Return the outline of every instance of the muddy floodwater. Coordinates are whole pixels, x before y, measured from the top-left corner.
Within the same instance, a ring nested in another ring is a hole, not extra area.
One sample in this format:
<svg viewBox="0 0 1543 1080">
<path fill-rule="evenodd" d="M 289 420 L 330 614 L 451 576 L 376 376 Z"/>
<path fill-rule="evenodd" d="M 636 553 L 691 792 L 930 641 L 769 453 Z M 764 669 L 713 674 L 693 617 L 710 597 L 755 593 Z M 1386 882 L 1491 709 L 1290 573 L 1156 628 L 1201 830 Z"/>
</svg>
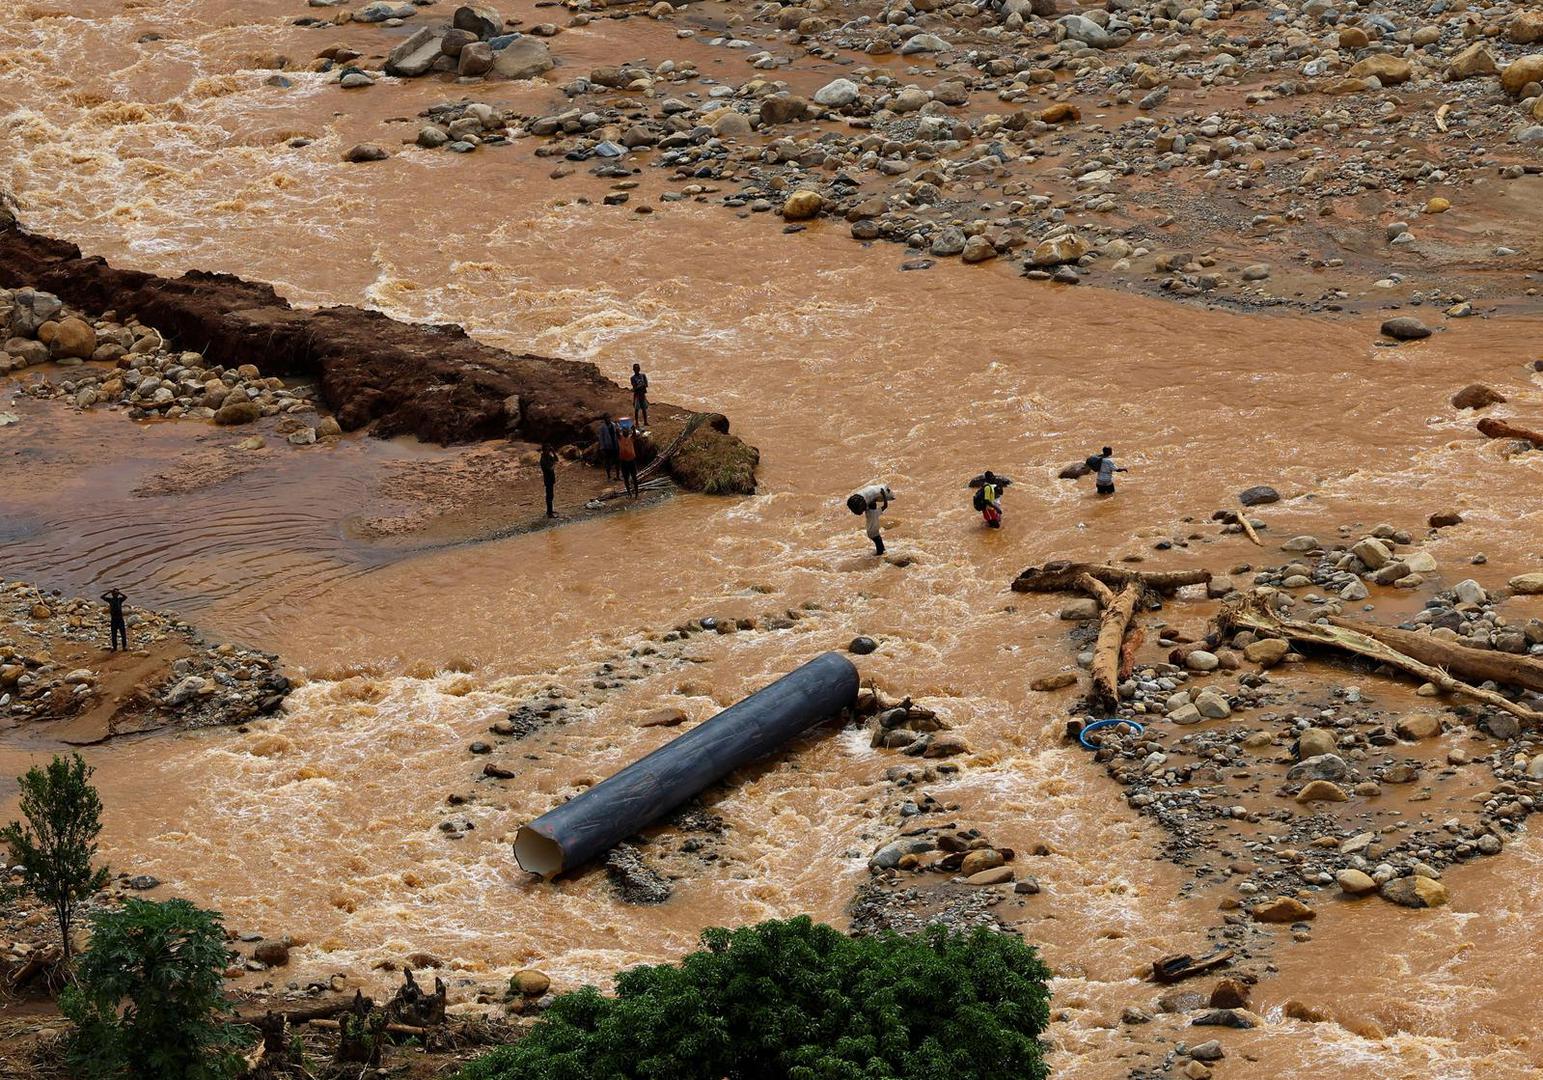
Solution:
<svg viewBox="0 0 1543 1080">
<path fill-rule="evenodd" d="M 1019 926 L 1056 971 L 1053 1069 L 1064 1078 L 1116 1077 L 1141 1064 L 1119 1014 L 1152 996 L 1140 973 L 1158 954 L 1201 951 L 1219 899 L 1160 857 L 1162 837 L 1063 733 L 1066 711 L 1027 685 L 1072 655 L 1052 600 L 1007 591 L 1020 569 L 1058 557 L 1223 568 L 1262 557 L 1237 535 L 1154 554 L 1153 538 L 1185 534 L 1252 483 L 1277 487 L 1271 537 L 1387 522 L 1419 529 L 1433 510 L 1459 508 L 1466 524 L 1428 546 L 1455 581 L 1481 551 L 1489 579 L 1535 569 L 1543 552 L 1543 455 L 1507 456 L 1446 401 L 1471 381 L 1511 387 L 1502 416 L 1539 416 L 1543 376 L 1517 377 L 1543 340 L 1543 317 L 1473 318 L 1412 346 L 1382 348 L 1375 315 L 1242 314 L 1024 278 L 1009 260 L 903 272 L 899 246 L 854 244 L 838 220 L 786 235 L 770 223 L 684 200 L 641 214 L 600 203 L 604 180 L 557 186 L 527 147 L 490 147 L 467 156 L 404 152 L 364 167 L 340 162 L 341 150 L 457 91 L 453 83 L 382 85 L 342 103 L 332 75 L 290 70 L 282 91 L 250 57 L 275 50 L 306 59 L 345 33 L 288 26 L 303 3 L 0 3 L 0 171 L 33 227 L 121 265 L 173 275 L 195 267 L 269 281 L 297 304 L 359 303 L 407 320 L 459 323 L 492 345 L 593 362 L 617 381 L 641 362 L 660 398 L 721 411 L 762 454 L 759 494 L 738 500 L 684 494 L 647 508 L 478 544 L 383 546 L 358 536 L 365 478 L 396 460 L 434 460 L 440 449 L 347 435 L 191 493 L 134 496 L 146 476 L 199 466 L 199 424 L 136 425 L 121 416 L 26 400 L 0 435 L 0 576 L 91 596 L 114 584 L 219 636 L 277 652 L 302 678 L 282 714 L 233 729 L 158 736 L 91 750 L 106 807 L 106 859 L 223 912 L 229 926 L 299 940 L 287 979 L 347 973 L 372 986 L 395 978 L 377 966 L 421 950 L 484 980 L 535 963 L 565 986 L 688 951 L 701 928 L 806 912 L 838 924 L 878 842 L 886 757 L 858 730 L 822 729 L 709 798 L 726 827 L 717 858 L 657 908 L 620 905 L 600 872 L 535 884 L 512 862 L 517 827 L 671 737 L 637 718 L 667 706 L 700 720 L 816 654 L 867 633 L 880 649 L 858 661 L 866 681 L 934 707 L 976 750 L 967 767 L 930 790 L 997 842 L 1051 851 L 1034 864 L 1044 891 Z M 1254 997 L 1265 1026 L 1229 1035 L 1232 1075 L 1518 1078 L 1543 1065 L 1531 955 L 1537 951 L 1543 847 L 1530 835 L 1495 860 L 1449 871 L 1453 904 L 1432 912 L 1326 904 L 1308 942 L 1284 942 Z M 658 25 L 630 19 L 565 32 L 576 69 L 616 55 L 710 54 Z M 493 785 L 467 747 L 522 702 L 556 695 L 569 719 L 498 749 L 516 781 Z M 896 490 L 885 541 L 904 566 L 875 559 L 843 497 L 876 478 Z M 659 634 L 692 619 L 758 617 L 799 609 L 792 627 L 700 636 L 651 658 Z M 981 530 L 964 482 L 987 466 L 1012 476 L 1004 530 Z M 1110 501 L 1055 474 L 1107 443 L 1128 470 Z M 1286 998 L 1319 1000 L 1381 1034 L 1285 1018 Z M 48 749 L 18 736 L 0 750 L 7 778 Z M 555 108 L 557 84 L 535 81 L 502 92 Z M 614 684 L 605 666 L 631 662 L 635 676 Z"/>
</svg>

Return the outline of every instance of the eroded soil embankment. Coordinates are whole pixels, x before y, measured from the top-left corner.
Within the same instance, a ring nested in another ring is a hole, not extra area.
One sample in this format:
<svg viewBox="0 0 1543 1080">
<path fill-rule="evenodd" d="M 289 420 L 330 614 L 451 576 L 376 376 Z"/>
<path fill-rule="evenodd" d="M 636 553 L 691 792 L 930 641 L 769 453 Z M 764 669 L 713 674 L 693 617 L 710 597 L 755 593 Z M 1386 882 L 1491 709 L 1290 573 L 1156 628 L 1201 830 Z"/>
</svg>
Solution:
<svg viewBox="0 0 1543 1080">
<path fill-rule="evenodd" d="M 113 267 L 99 257 L 85 258 L 74 244 L 22 231 L 0 210 L 0 287 L 35 286 L 86 309 L 132 314 L 222 364 L 255 364 L 265 375 L 312 377 L 345 431 L 373 424 L 374 434 L 387 437 L 404 434 L 445 445 L 499 437 L 584 445 L 594 441 L 590 425 L 602 414 L 628 415 L 630 397 L 592 364 L 503 351 L 474 341 L 458 325 L 413 325 L 353 306 L 296 310 L 269 285 L 222 274 L 192 271 L 175 280 Z M 683 487 L 717 493 L 753 492 L 757 452 L 728 432 L 728 420 L 716 414 L 678 443 L 666 464 Z M 667 436 L 683 430 L 688 411 L 659 402 L 652 407 L 654 427 Z"/>
</svg>

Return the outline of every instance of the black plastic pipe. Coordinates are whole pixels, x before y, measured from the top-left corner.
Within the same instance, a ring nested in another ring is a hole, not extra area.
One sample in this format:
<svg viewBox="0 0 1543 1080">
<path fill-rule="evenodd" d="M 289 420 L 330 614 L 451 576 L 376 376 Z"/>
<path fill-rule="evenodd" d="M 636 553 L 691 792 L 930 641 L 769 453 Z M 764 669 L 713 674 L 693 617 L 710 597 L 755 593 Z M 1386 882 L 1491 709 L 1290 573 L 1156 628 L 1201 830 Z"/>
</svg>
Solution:
<svg viewBox="0 0 1543 1080">
<path fill-rule="evenodd" d="M 585 863 L 676 808 L 709 785 L 855 703 L 859 687 L 859 672 L 845 656 L 832 652 L 824 653 L 521 828 L 513 845 L 520 868 L 549 878 Z"/>
</svg>

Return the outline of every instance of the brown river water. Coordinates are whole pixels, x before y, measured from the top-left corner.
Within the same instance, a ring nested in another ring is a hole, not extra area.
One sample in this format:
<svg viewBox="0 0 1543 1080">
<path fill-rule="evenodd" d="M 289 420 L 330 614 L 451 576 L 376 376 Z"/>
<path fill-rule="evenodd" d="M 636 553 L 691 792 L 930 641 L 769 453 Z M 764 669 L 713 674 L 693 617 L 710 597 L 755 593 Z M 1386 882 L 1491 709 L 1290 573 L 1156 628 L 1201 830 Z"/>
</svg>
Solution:
<svg viewBox="0 0 1543 1080">
<path fill-rule="evenodd" d="M 307 32 L 284 23 L 311 10 L 295 2 L 0 3 L 0 163 L 32 226 L 122 263 L 170 274 L 194 267 L 271 280 L 296 303 L 367 303 L 400 318 L 458 322 L 494 344 L 594 361 L 616 379 L 640 361 L 663 399 L 722 410 L 763 454 L 760 495 L 737 501 L 686 495 L 650 509 L 481 544 L 382 554 L 352 540 L 342 518 L 362 510 L 359 478 L 388 459 L 434 452 L 358 438 L 306 450 L 201 494 L 135 500 L 124 492 L 133 475 L 175 460 L 195 436 L 36 402 L 0 438 L 36 456 L 4 479 L 4 576 L 84 592 L 109 579 L 222 635 L 273 649 L 308 677 L 282 716 L 251 728 L 150 739 L 93 753 L 108 810 L 107 857 L 223 911 L 230 926 L 303 939 L 288 978 L 344 971 L 385 984 L 374 963 L 429 950 L 482 980 L 533 963 L 565 985 L 689 950 L 700 928 L 805 912 L 837 922 L 878 841 L 887 758 L 854 731 L 821 733 L 721 795 L 725 857 L 658 908 L 623 908 L 595 872 L 553 885 L 530 884 L 508 848 L 518 825 L 669 737 L 634 718 L 666 704 L 700 718 L 857 632 L 881 639 L 864 677 L 935 706 L 979 751 L 959 778 L 934 790 L 998 843 L 1054 850 L 1032 868 L 1046 888 L 1022 929 L 1058 970 L 1055 1068 L 1064 1077 L 1114 1077 L 1131 1067 L 1119 1010 L 1154 996 L 1138 975 L 1156 954 L 1202 949 L 1219 895 L 1179 900 L 1182 872 L 1157 859 L 1160 837 L 1058 733 L 1065 718 L 1027 683 L 1070 662 L 1053 599 L 1014 597 L 1006 585 L 1022 567 L 1054 557 L 1117 558 L 1206 519 L 1245 485 L 1272 483 L 1286 499 L 1263 513 L 1276 537 L 1386 521 L 1414 530 L 1432 510 L 1456 505 L 1470 524 L 1431 546 L 1446 567 L 1484 550 L 1487 582 L 1536 565 L 1543 551 L 1539 456 L 1508 461 L 1445 404 L 1468 381 L 1505 386 L 1511 414 L 1536 417 L 1543 386 L 1525 381 L 1543 321 L 1469 319 L 1415 347 L 1375 348 L 1376 320 L 1246 316 L 1023 280 L 1005 263 L 900 273 L 901 249 L 856 245 L 836 223 L 794 235 L 713 205 L 658 204 L 652 216 L 597 204 L 606 184 L 582 172 L 558 183 L 525 143 L 466 156 L 403 150 L 379 165 L 342 165 L 340 151 L 365 138 L 391 146 L 416 125 L 382 126 L 459 92 L 450 84 L 381 85 L 346 98 L 329 76 L 291 71 L 292 89 L 268 88 L 252 57 L 280 51 L 302 62 L 337 41 L 389 49 L 391 31 L 362 27 Z M 1454 905 L 1433 913 L 1327 904 L 1310 943 L 1279 947 L 1280 973 L 1255 994 L 1269 1025 L 1228 1036 L 1229 1053 L 1256 1059 L 1236 1075 L 1296 1076 L 1327 1067 L 1381 1077 L 1520 1077 L 1543 1061 L 1529 956 L 1537 950 L 1543 846 L 1531 837 L 1481 866 L 1452 872 Z M 564 33 L 553 44 L 576 72 L 603 60 L 685 58 L 743 79 L 743 55 L 675 38 L 671 27 L 631 19 Z M 593 691 L 596 667 L 687 618 L 765 613 L 818 604 L 794 629 L 693 638 L 689 663 L 663 661 L 619 691 Z M 555 685 L 583 719 L 507 746 L 520 778 L 486 793 L 466 746 L 512 706 Z M 886 541 L 910 566 L 877 562 L 841 499 L 875 477 L 897 490 Z M 1003 532 L 981 531 L 963 482 L 984 466 L 1015 477 Z M 1110 502 L 1054 474 L 1107 442 L 1130 471 Z M 1379 1024 L 1385 1040 L 1282 1018 L 1278 1004 L 1294 995 Z M 1261 555 L 1230 536 L 1162 558 L 1220 569 Z M 555 85 L 519 84 L 471 92 L 533 109 L 557 104 Z M 446 793 L 474 790 L 466 839 L 442 836 Z M 40 750 L 20 744 L 0 751 L 7 776 Z M 646 171 L 632 203 L 650 202 L 658 181 Z"/>
</svg>

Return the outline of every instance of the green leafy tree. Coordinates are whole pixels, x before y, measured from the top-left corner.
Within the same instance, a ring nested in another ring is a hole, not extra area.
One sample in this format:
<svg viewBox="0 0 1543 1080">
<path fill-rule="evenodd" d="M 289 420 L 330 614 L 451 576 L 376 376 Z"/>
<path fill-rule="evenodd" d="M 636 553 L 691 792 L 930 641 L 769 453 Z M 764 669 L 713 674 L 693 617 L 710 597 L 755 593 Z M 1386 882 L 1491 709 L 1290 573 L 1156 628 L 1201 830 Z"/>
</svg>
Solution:
<svg viewBox="0 0 1543 1080">
<path fill-rule="evenodd" d="M 223 993 L 223 970 L 227 961 L 224 932 L 219 915 L 178 898 L 163 903 L 129 899 L 120 911 L 96 914 L 90 946 L 80 957 L 75 984 L 61 996 L 61 1010 L 77 1026 L 70 1050 L 72 1074 L 86 1080 L 226 1080 L 242 1071 L 239 1049 L 246 1030 L 228 1021 L 232 1008 Z"/>
<path fill-rule="evenodd" d="M 620 974 L 615 997 L 604 997 L 591 986 L 561 997 L 522 1041 L 489 1054 L 462 1071 L 461 1080 L 997 1080 L 1042 1080 L 1047 1074 L 1040 1037 L 1049 1020 L 1048 972 L 1034 949 L 1012 935 L 982 929 L 967 935 L 936 927 L 914 936 L 890 934 L 854 939 L 802 917 L 734 930 L 712 929 L 703 934 L 704 947 L 677 966 L 643 966 Z"/>
<path fill-rule="evenodd" d="M 101 828 L 101 800 L 89 780 L 92 771 L 77 753 L 67 758 L 55 756 L 46 768 L 33 767 L 20 779 L 20 810 L 26 822 L 14 821 L 0 831 L 0 841 L 9 847 L 11 860 L 21 868 L 23 887 L 54 910 L 61 936 L 64 960 L 68 963 L 72 952 L 71 932 L 77 906 L 105 886 L 109 875 L 107 867 L 92 867 L 97 853 L 96 838 Z"/>
</svg>

